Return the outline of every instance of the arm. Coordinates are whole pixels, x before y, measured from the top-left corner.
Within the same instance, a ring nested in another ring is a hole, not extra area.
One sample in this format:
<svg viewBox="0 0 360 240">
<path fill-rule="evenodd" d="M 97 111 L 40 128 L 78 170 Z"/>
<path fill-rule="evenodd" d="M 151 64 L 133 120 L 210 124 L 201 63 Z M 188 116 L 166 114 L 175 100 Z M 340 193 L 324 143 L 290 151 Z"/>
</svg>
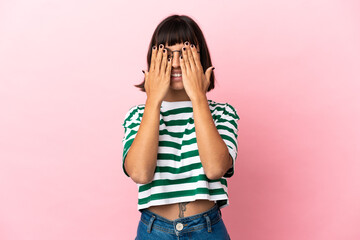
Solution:
<svg viewBox="0 0 360 240">
<path fill-rule="evenodd" d="M 155 101 L 156 100 L 147 99 L 146 101 L 145 108 L 141 123 L 138 131 L 126 157 L 125 166 L 126 170 L 134 182 L 142 184 L 145 184 L 152 181 L 154 175 L 157 162 L 158 145 L 159 139 L 159 134 L 160 112 L 161 102 Z"/>
<path fill-rule="evenodd" d="M 209 108 L 207 99 L 205 95 L 201 95 L 192 100 L 193 104 L 194 121 L 199 154 L 206 176 L 210 179 L 217 179 L 221 178 L 232 165 L 232 159 L 229 153 L 229 151 L 225 143 L 219 133 L 215 125 Z"/>
</svg>

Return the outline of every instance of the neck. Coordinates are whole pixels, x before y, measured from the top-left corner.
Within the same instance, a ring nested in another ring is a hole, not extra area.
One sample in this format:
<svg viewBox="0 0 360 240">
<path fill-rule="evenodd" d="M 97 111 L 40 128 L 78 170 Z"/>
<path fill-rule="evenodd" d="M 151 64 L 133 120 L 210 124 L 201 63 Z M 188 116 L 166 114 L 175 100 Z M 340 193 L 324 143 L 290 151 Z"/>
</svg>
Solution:
<svg viewBox="0 0 360 240">
<path fill-rule="evenodd" d="M 187 92 L 183 89 L 184 90 L 174 90 L 170 88 L 167 95 L 166 96 L 163 100 L 164 101 L 170 102 L 181 101 L 190 101 L 190 99 L 186 93 Z"/>
</svg>

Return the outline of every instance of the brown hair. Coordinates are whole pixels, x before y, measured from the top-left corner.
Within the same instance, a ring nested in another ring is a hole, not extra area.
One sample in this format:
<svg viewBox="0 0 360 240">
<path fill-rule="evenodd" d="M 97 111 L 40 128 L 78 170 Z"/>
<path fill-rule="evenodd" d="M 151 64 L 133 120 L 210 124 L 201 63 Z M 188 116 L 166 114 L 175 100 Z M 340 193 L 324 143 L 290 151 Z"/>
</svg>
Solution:
<svg viewBox="0 0 360 240">
<path fill-rule="evenodd" d="M 200 55 L 200 60 L 204 71 L 212 65 L 210 55 L 205 39 L 201 30 L 195 21 L 189 17 L 185 15 L 171 15 L 163 20 L 156 28 L 151 39 L 149 46 L 147 55 L 147 59 L 148 71 L 149 71 L 151 61 L 152 49 L 154 45 L 158 46 L 161 44 L 166 45 L 166 43 L 170 46 L 174 45 L 178 43 L 183 43 L 187 41 L 196 45 L 199 45 Z M 207 92 L 215 88 L 215 77 L 213 71 L 210 76 L 210 84 Z M 146 92 L 144 86 L 145 78 L 142 83 L 133 86 L 140 88 L 140 91 Z"/>
</svg>

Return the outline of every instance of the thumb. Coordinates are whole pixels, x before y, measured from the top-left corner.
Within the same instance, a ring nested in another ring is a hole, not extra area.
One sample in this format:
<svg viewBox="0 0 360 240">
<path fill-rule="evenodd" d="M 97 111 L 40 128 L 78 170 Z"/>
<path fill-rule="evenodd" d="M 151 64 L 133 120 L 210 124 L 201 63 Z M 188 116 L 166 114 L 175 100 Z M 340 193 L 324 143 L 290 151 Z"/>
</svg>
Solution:
<svg viewBox="0 0 360 240">
<path fill-rule="evenodd" d="M 143 71 L 145 78 L 148 74 L 148 71 L 146 70 L 142 70 L 142 73 Z"/>
<path fill-rule="evenodd" d="M 208 81 L 210 80 L 211 73 L 213 72 L 213 69 L 216 69 L 212 66 L 208 68 L 205 73 L 205 76 Z"/>
</svg>

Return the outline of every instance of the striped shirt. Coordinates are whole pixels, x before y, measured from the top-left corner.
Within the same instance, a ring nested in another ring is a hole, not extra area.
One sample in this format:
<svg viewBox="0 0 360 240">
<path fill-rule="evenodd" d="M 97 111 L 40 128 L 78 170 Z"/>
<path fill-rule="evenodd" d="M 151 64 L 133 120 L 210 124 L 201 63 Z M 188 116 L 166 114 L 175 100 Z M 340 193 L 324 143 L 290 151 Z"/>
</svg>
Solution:
<svg viewBox="0 0 360 240">
<path fill-rule="evenodd" d="M 226 178 L 230 178 L 234 173 L 235 162 L 237 155 L 237 120 L 240 119 L 234 107 L 227 103 L 218 103 L 208 99 L 209 108 L 215 125 L 220 135 L 228 147 L 229 153 L 233 160 L 233 165 L 222 178 L 214 180 L 211 180 L 206 177 L 199 155 L 194 122 L 192 103 L 191 101 L 182 101 L 172 102 L 162 101 L 160 111 L 159 141 L 158 145 L 157 164 L 152 182 L 145 184 L 138 184 L 138 210 L 147 208 L 152 206 L 194 201 L 198 199 L 205 199 L 216 202 L 221 209 L 229 204 L 227 182 Z M 123 139 L 123 171 L 129 177 L 124 165 L 127 154 L 136 135 L 140 125 L 146 104 L 140 104 L 130 108 L 125 117 L 123 125 L 125 131 Z"/>
</svg>

